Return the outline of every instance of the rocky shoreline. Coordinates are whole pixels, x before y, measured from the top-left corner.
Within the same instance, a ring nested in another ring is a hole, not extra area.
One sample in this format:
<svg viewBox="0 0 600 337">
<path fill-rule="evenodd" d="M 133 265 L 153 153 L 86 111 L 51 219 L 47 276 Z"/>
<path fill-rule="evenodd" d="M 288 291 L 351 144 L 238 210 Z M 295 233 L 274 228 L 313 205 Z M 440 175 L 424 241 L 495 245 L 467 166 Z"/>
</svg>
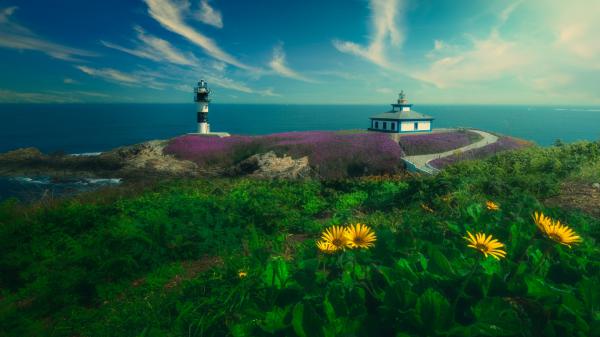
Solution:
<svg viewBox="0 0 600 337">
<path fill-rule="evenodd" d="M 209 177 L 246 176 L 269 179 L 275 178 L 292 179 L 305 178 L 313 176 L 307 157 L 295 159 L 289 156 L 280 157 L 271 151 L 266 153 L 256 154 L 230 167 L 221 167 L 201 168 L 193 161 L 178 159 L 173 155 L 165 154 L 163 150 L 169 142 L 164 140 L 154 140 L 134 145 L 121 147 L 95 155 L 44 154 L 36 148 L 24 148 L 0 154 L 0 176 L 10 177 L 39 176 L 49 177 L 55 181 L 61 181 L 84 178 L 120 178 L 126 181 L 138 181 L 156 178 L 179 177 Z"/>
</svg>

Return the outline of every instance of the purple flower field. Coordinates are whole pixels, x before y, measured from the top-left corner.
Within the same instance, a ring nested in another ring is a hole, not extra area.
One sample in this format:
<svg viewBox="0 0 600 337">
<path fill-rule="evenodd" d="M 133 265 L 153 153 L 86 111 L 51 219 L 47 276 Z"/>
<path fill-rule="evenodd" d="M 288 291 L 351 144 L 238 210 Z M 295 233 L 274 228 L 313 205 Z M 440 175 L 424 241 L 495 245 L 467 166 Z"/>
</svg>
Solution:
<svg viewBox="0 0 600 337">
<path fill-rule="evenodd" d="M 518 139 L 510 137 L 500 137 L 498 141 L 480 148 L 474 149 L 458 154 L 454 154 L 450 156 L 433 160 L 429 164 L 437 169 L 441 169 L 447 166 L 466 160 L 482 159 L 503 151 L 513 150 L 529 146 L 531 145 L 531 143 Z"/>
<path fill-rule="evenodd" d="M 286 154 L 295 158 L 308 156 L 310 164 L 322 178 L 335 179 L 351 176 L 382 174 L 392 174 L 398 171 L 403 153 L 399 145 L 387 135 L 378 133 L 340 134 L 335 132 L 319 131 L 293 132 L 274 134 L 262 136 L 234 136 L 222 138 L 216 137 L 200 137 L 188 135 L 173 139 L 165 149 L 165 153 L 172 154 L 179 158 L 193 161 L 202 166 L 216 165 L 224 167 L 234 164 L 254 154 L 273 151 L 280 155 Z"/>
<path fill-rule="evenodd" d="M 479 134 L 464 130 L 466 131 L 456 131 L 440 133 L 435 133 L 400 136 L 399 143 L 406 155 L 420 155 L 444 152 L 461 147 L 466 146 L 481 139 Z"/>
</svg>

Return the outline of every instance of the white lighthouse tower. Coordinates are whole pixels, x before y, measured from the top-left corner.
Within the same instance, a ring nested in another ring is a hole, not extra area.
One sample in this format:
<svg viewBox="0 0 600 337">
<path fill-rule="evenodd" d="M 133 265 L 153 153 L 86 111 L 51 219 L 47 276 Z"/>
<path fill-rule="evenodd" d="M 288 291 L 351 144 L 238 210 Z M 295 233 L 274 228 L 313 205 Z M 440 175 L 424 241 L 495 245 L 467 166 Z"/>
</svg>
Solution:
<svg viewBox="0 0 600 337">
<path fill-rule="evenodd" d="M 210 132 L 210 126 L 208 122 L 209 103 L 210 101 L 209 96 L 211 92 L 207 85 L 207 81 L 201 80 L 198 83 L 197 87 L 194 88 L 194 100 L 197 104 L 197 122 L 198 124 L 197 133 L 193 133 L 193 135 L 204 135 L 211 136 L 226 137 L 230 134 L 223 132 Z"/>
<path fill-rule="evenodd" d="M 209 102 L 210 102 L 209 95 L 211 91 L 208 89 L 207 84 L 203 79 L 198 84 L 198 85 L 194 90 L 195 95 L 194 100 L 197 104 L 197 112 L 198 134 L 206 134 L 210 133 L 210 126 L 208 122 Z"/>
</svg>

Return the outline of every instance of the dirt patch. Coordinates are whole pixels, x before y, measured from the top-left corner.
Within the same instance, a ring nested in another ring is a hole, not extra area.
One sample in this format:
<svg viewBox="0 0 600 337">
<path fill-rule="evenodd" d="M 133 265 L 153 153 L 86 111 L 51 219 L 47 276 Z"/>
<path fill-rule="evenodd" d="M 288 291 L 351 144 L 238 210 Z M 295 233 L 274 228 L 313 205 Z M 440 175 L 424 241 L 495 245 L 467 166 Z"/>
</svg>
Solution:
<svg viewBox="0 0 600 337">
<path fill-rule="evenodd" d="M 190 261 L 186 261 L 182 262 L 182 266 L 185 271 L 181 274 L 176 275 L 164 285 L 164 289 L 172 289 L 176 287 L 184 281 L 191 279 L 197 276 L 198 274 L 208 270 L 215 266 L 220 265 L 224 262 L 220 257 L 216 256 L 207 256 L 198 260 Z"/>
<path fill-rule="evenodd" d="M 561 207 L 567 209 L 573 209 L 580 210 L 593 216 L 600 218 L 600 188 L 596 187 L 592 184 L 567 182 L 562 184 L 560 194 L 546 200 L 545 203 L 548 205 Z"/>
</svg>

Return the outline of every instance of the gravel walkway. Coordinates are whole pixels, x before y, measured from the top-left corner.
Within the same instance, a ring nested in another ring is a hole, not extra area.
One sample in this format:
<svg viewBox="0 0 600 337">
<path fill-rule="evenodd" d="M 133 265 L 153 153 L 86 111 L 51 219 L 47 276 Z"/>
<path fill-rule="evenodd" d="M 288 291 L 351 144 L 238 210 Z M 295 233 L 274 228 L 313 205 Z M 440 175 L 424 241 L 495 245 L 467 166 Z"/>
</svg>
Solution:
<svg viewBox="0 0 600 337">
<path fill-rule="evenodd" d="M 478 148 L 494 143 L 498 140 L 498 137 L 490 133 L 478 130 L 468 130 L 480 134 L 483 138 L 476 142 L 466 146 L 448 151 L 440 153 L 422 155 L 408 156 L 404 157 L 403 159 L 414 165 L 417 170 L 422 171 L 428 173 L 434 173 L 438 170 L 426 165 L 432 160 L 449 156 L 453 154 L 457 151 L 464 152 L 469 150 Z"/>
</svg>

